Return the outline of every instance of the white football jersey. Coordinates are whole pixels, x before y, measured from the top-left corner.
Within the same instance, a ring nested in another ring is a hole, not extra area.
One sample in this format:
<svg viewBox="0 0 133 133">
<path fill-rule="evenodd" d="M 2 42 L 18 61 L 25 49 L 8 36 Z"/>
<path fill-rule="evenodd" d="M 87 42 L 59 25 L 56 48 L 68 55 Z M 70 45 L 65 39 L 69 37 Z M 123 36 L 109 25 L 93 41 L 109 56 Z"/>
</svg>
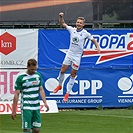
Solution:
<svg viewBox="0 0 133 133">
<path fill-rule="evenodd" d="M 93 38 L 91 34 L 84 29 L 83 29 L 79 31 L 77 31 L 77 29 L 70 26 L 68 26 L 65 28 L 69 31 L 70 35 L 70 46 L 69 47 L 68 54 L 75 56 L 78 55 L 76 56 L 81 56 L 83 54 L 83 50 L 87 39 L 88 39 L 92 40 Z"/>
</svg>

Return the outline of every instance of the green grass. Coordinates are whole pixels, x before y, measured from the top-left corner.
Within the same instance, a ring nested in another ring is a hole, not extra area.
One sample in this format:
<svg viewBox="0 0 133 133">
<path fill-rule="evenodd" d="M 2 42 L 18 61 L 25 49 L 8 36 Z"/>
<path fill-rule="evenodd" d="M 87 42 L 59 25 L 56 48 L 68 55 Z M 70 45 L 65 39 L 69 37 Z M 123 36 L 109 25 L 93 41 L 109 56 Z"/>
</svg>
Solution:
<svg viewBox="0 0 133 133">
<path fill-rule="evenodd" d="M 58 112 L 60 113 L 52 114 L 47 114 L 49 113 L 42 114 L 42 124 L 41 133 L 133 133 L 133 114 L 132 110 L 124 109 L 105 109 L 103 110 L 80 110 L 62 111 Z M 21 116 L 19 115 L 17 115 L 17 119 L 16 120 L 12 120 L 10 116 L 11 115 L 0 115 L 0 133 L 22 133 L 21 126 Z"/>
</svg>

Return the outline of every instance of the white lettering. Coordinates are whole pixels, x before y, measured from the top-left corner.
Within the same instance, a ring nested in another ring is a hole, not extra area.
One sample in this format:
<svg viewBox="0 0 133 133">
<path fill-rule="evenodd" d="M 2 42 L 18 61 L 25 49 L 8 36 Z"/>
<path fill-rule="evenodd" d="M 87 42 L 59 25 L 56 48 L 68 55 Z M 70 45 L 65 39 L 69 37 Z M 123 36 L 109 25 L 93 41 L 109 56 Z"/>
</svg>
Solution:
<svg viewBox="0 0 133 133">
<path fill-rule="evenodd" d="M 87 103 L 86 100 L 87 99 L 68 99 L 67 103 L 81 103 L 84 104 L 82 103 Z M 62 102 L 63 103 L 64 103 L 63 99 Z"/>
<path fill-rule="evenodd" d="M 84 96 L 84 91 L 90 88 L 90 82 L 87 80 L 80 80 L 79 90 L 81 95 L 83 94 Z"/>
<path fill-rule="evenodd" d="M 117 35 L 109 35 L 111 36 L 104 34 L 106 35 L 99 36 L 101 35 L 93 35 L 93 36 L 97 41 L 99 44 L 101 49 L 126 49 L 125 43 L 126 39 L 125 39 L 127 35 L 119 35 L 121 36 Z M 95 47 L 94 43 L 90 41 L 89 41 L 86 49 L 94 49 Z"/>
<path fill-rule="evenodd" d="M 91 103 L 102 103 L 102 99 L 88 99 L 88 101 L 86 102 Z"/>
<path fill-rule="evenodd" d="M 1 42 L 1 47 L 8 48 L 12 47 L 12 42 L 4 42 L 2 39 Z"/>
<path fill-rule="evenodd" d="M 121 103 L 133 103 L 133 99 L 118 99 L 118 102 Z"/>
<path fill-rule="evenodd" d="M 91 94 L 96 94 L 96 90 L 103 88 L 102 87 L 102 82 L 99 80 L 92 80 L 92 85 Z"/>
</svg>

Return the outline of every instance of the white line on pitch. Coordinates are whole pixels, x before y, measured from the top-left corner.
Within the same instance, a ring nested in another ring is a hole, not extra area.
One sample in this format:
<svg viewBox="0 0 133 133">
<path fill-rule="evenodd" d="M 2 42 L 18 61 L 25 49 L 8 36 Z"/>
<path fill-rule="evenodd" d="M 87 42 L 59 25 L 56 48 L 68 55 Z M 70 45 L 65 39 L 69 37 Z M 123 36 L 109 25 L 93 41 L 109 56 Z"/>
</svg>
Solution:
<svg viewBox="0 0 133 133">
<path fill-rule="evenodd" d="M 102 116 L 108 116 L 113 117 L 126 118 L 133 118 L 132 116 L 120 116 L 116 115 L 118 116 L 114 115 L 105 115 L 93 114 L 87 114 L 89 115 Z"/>
</svg>

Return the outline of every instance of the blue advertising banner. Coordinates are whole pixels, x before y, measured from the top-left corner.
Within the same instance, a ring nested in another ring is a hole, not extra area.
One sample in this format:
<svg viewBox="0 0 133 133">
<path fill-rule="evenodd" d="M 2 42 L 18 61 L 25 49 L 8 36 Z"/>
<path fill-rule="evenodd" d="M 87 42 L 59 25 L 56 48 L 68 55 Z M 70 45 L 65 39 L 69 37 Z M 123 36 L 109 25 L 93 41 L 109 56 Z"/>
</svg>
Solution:
<svg viewBox="0 0 133 133">
<path fill-rule="evenodd" d="M 67 51 L 69 47 L 69 34 L 67 30 L 39 30 L 39 38 L 38 49 L 39 47 L 38 56 L 38 70 L 41 74 L 44 82 L 43 86 L 46 92 L 47 99 L 52 99 L 56 100 L 59 108 L 84 108 L 101 107 L 99 106 L 106 107 L 127 107 L 133 105 L 133 84 L 132 86 L 133 80 L 132 69 L 133 39 L 133 35 L 132 30 L 129 29 L 125 30 L 88 30 L 98 42 L 102 51 L 99 55 L 96 51 L 94 45 L 91 41 L 87 41 L 85 46 L 84 51 L 83 57 L 81 62 L 81 66 L 77 74 L 74 86 L 71 91 L 70 96 L 67 102 L 63 102 L 63 98 L 65 94 L 66 90 L 66 86 L 70 76 L 70 69 L 66 72 L 62 90 L 55 94 L 52 92 L 58 84 L 58 75 L 64 58 Z"/>
<path fill-rule="evenodd" d="M 133 46 L 132 47 L 133 41 L 133 34 L 132 30 L 128 29 L 126 30 L 89 30 L 89 31 L 98 42 L 100 46 L 101 50 L 101 52 L 99 55 L 97 52 L 94 45 L 91 41 L 87 41 L 85 46 L 81 64 L 81 68 L 85 68 L 104 67 L 108 68 L 113 67 L 120 67 L 120 68 L 132 66 L 132 62 Z M 69 32 L 66 30 L 39 30 L 39 49 L 38 54 L 39 52 L 38 58 L 39 64 L 39 68 L 57 68 L 61 67 L 62 62 L 67 51 L 69 47 Z"/>
<path fill-rule="evenodd" d="M 130 69 L 123 69 L 125 70 L 119 69 L 85 69 L 79 70 L 76 78 L 74 86 L 70 94 L 68 101 L 64 103 L 63 98 L 66 92 L 66 86 L 69 79 L 69 70 L 65 75 L 65 79 L 63 83 L 63 89 L 59 91 L 59 92 L 55 94 L 54 95 L 53 90 L 58 84 L 58 80 L 57 76 L 59 71 L 58 69 L 54 69 L 50 70 L 37 70 L 42 74 L 44 82 L 43 87 L 45 88 L 46 96 L 47 94 L 47 99 L 52 99 L 57 101 L 59 109 L 60 108 L 64 108 L 69 107 L 67 108 L 90 107 L 101 107 L 99 106 L 106 107 L 127 107 L 133 105 L 133 90 L 132 83 L 133 79 L 132 70 Z"/>
</svg>

